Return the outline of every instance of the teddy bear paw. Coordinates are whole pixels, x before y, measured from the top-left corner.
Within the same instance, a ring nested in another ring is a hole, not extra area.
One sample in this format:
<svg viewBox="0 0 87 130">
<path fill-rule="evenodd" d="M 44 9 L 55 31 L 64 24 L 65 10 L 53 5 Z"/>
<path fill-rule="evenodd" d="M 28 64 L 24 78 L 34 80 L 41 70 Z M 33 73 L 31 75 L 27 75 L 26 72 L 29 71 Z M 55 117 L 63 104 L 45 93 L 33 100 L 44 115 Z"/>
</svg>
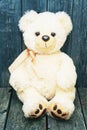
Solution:
<svg viewBox="0 0 87 130">
<path fill-rule="evenodd" d="M 55 104 L 53 107 L 53 110 L 51 112 L 51 116 L 55 118 L 66 119 L 67 119 L 68 115 L 69 117 L 69 112 L 65 111 L 60 107 L 57 107 L 59 106 Z"/>
<path fill-rule="evenodd" d="M 62 105 L 56 103 L 54 104 L 50 104 L 48 110 L 48 115 L 49 115 L 54 118 L 58 119 L 62 119 L 67 120 L 70 118 L 71 114 L 68 110 L 69 109 L 64 109 L 64 107 L 62 107 Z"/>
<path fill-rule="evenodd" d="M 38 107 L 34 112 L 33 110 L 29 116 L 29 118 L 37 118 L 45 114 L 46 112 L 46 108 L 44 108 L 40 103 Z"/>
<path fill-rule="evenodd" d="M 46 107 L 43 103 L 43 105 L 41 104 L 40 104 L 36 105 L 37 106 L 33 109 L 29 109 L 31 108 L 31 106 L 23 105 L 23 109 L 22 109 L 24 113 L 24 116 L 28 118 L 37 118 L 45 114 L 46 112 Z"/>
</svg>

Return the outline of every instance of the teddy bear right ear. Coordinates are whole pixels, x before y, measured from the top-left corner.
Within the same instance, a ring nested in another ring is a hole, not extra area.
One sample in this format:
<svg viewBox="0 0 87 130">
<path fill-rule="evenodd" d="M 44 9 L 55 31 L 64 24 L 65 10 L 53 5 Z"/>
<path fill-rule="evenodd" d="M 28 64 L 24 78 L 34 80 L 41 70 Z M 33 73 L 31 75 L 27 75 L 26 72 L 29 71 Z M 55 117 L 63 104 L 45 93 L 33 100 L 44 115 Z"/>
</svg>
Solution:
<svg viewBox="0 0 87 130">
<path fill-rule="evenodd" d="M 31 11 L 27 11 L 21 18 L 19 21 L 19 24 L 18 25 L 20 29 L 22 32 L 26 31 L 26 29 L 27 29 L 29 24 L 31 24 L 36 18 L 37 14 L 38 13 L 32 10 Z"/>
<path fill-rule="evenodd" d="M 56 13 L 57 19 L 63 27 L 64 28 L 67 35 L 70 33 L 73 27 L 71 19 L 69 15 L 63 11 L 59 12 Z"/>
</svg>

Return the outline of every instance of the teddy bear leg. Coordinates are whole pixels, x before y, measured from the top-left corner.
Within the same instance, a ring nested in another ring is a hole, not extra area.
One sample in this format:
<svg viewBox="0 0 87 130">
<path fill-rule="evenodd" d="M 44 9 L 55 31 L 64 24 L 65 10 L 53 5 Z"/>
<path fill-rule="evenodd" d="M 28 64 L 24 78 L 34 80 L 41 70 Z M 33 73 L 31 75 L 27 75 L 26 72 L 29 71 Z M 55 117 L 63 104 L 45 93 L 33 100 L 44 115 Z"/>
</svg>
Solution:
<svg viewBox="0 0 87 130">
<path fill-rule="evenodd" d="M 51 117 L 55 118 L 68 120 L 71 116 L 74 111 L 75 108 L 72 98 L 70 98 L 67 96 L 67 92 L 65 95 L 65 93 L 59 94 L 61 93 L 57 93 L 53 99 L 49 102 L 48 109 L 48 113 Z"/>
<path fill-rule="evenodd" d="M 38 117 L 42 115 L 46 112 L 47 105 L 47 101 L 44 97 L 40 95 L 36 89 L 34 89 L 33 85 L 30 81 L 29 79 L 29 75 L 32 75 L 32 73 L 28 74 L 26 70 L 26 68 L 25 68 L 22 66 L 17 69 L 11 74 L 9 82 L 10 84 L 15 90 L 16 91 L 19 98 L 22 101 L 23 105 L 23 110 L 25 117 L 37 118 Z"/>
<path fill-rule="evenodd" d="M 33 88 L 28 88 L 30 89 L 26 89 L 26 90 L 22 92 L 22 95 L 20 93 L 18 93 L 18 97 L 21 98 L 21 95 L 23 99 L 23 105 L 22 109 L 24 113 L 24 116 L 28 118 L 28 117 L 31 118 L 37 118 L 45 114 L 46 112 L 47 107 L 47 103 L 48 103 L 46 99 L 42 96 Z"/>
</svg>

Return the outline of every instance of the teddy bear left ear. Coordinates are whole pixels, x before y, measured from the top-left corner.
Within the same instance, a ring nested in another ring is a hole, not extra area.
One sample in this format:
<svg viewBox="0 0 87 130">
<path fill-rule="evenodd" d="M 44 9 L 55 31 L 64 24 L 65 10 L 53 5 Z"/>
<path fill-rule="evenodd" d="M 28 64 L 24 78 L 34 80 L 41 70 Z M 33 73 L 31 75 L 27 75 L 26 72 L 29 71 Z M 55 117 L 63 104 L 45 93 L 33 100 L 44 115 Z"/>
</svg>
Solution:
<svg viewBox="0 0 87 130">
<path fill-rule="evenodd" d="M 37 14 L 38 13 L 32 10 L 31 11 L 27 11 L 21 18 L 19 21 L 18 27 L 19 25 L 19 27 L 22 32 L 26 31 L 27 27 L 28 29 L 28 25 L 30 25 L 36 18 Z"/>
<path fill-rule="evenodd" d="M 62 25 L 64 28 L 67 35 L 70 33 L 73 27 L 72 22 L 70 16 L 66 13 L 62 11 L 63 12 L 60 12 L 56 13 L 57 19 Z"/>
</svg>

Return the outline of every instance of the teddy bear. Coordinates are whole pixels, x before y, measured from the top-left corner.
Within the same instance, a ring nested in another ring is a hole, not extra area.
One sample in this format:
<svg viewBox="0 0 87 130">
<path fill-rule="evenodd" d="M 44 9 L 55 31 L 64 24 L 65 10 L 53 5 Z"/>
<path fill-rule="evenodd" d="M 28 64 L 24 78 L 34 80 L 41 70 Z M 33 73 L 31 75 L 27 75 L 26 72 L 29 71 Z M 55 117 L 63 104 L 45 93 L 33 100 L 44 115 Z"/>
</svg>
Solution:
<svg viewBox="0 0 87 130">
<path fill-rule="evenodd" d="M 10 73 L 10 77 L 9 82 L 16 92 L 18 97 L 23 104 L 22 109 L 25 117 L 28 118 L 37 118 L 47 113 L 50 116 L 54 118 L 67 120 L 70 118 L 74 111 L 75 107 L 74 102 L 76 89 L 75 86 L 77 77 L 75 65 L 74 65 L 73 61 L 68 55 L 61 51 L 61 49 L 65 42 L 67 37 L 71 31 L 73 27 L 72 22 L 70 17 L 66 12 L 62 11 L 61 11 L 54 13 L 48 11 L 39 13 L 33 10 L 29 11 L 28 11 L 20 18 L 19 23 L 19 27 L 23 34 L 24 43 L 25 43 L 27 49 L 24 50 L 10 66 L 9 69 Z"/>
</svg>

